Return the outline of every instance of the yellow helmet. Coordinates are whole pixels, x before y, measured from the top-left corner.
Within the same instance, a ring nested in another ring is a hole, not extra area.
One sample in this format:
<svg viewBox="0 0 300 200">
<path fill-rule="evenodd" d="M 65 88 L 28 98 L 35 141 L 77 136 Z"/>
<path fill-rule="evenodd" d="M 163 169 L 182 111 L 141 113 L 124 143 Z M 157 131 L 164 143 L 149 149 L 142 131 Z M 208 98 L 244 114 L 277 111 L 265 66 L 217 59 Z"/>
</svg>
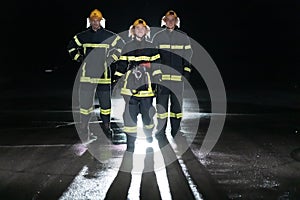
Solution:
<svg viewBox="0 0 300 200">
<path fill-rule="evenodd" d="M 129 27 L 129 32 L 128 36 L 130 37 L 134 37 L 134 27 L 138 25 L 138 24 L 142 24 L 145 28 L 146 26 L 147 34 L 146 32 L 146 37 L 149 37 L 150 39 L 150 28 L 145 21 L 146 20 L 144 20 L 140 18 L 136 20 L 135 20 L 133 24 Z"/>
<path fill-rule="evenodd" d="M 141 24 L 145 27 L 147 27 L 147 26 L 146 22 L 142 19 L 141 18 L 136 20 L 135 20 L 133 24 L 133 27 L 138 26 L 136 25 Z"/>
<path fill-rule="evenodd" d="M 99 20 L 102 20 L 103 17 L 101 12 L 97 9 L 95 9 L 90 13 L 90 17 L 89 18 L 91 19 L 95 18 Z"/>
<path fill-rule="evenodd" d="M 177 15 L 175 11 L 171 10 L 170 10 L 165 14 L 165 18 L 166 17 L 170 15 L 173 15 L 176 19 L 177 17 Z"/>
</svg>

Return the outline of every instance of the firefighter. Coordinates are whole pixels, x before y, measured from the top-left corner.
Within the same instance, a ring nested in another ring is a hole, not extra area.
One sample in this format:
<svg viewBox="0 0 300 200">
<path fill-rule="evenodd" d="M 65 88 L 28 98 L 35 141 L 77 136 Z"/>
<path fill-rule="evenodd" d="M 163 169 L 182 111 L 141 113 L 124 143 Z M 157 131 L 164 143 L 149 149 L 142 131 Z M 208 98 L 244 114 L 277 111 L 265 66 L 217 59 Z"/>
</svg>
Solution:
<svg viewBox="0 0 300 200">
<path fill-rule="evenodd" d="M 125 101 L 125 109 L 123 114 L 124 126 L 124 131 L 127 137 L 127 151 L 134 152 L 134 145 L 138 132 L 137 119 L 140 112 L 143 124 L 143 130 L 148 142 L 152 142 L 152 133 L 154 126 L 153 118 L 155 113 L 155 108 L 153 105 L 153 98 L 155 94 L 154 87 L 155 78 L 159 80 L 160 69 L 159 71 L 160 56 L 157 49 L 147 39 L 150 33 L 150 28 L 143 19 L 136 19 L 129 29 L 129 36 L 133 39 L 126 43 L 122 50 L 122 54 L 117 64 L 117 68 L 115 74 L 117 80 L 122 77 L 119 81 L 121 81 L 121 94 Z"/>
<path fill-rule="evenodd" d="M 125 43 L 123 39 L 118 35 L 104 28 L 104 19 L 101 12 L 97 9 L 94 9 L 89 16 L 89 20 L 90 26 L 85 30 L 75 35 L 69 42 L 67 48 L 72 60 L 76 61 L 81 63 L 80 74 L 79 99 L 80 113 L 80 120 L 81 124 L 80 128 L 84 138 L 84 143 L 88 143 L 97 139 L 96 135 L 90 132 L 89 127 L 89 122 L 94 109 L 93 106 L 95 91 L 99 101 L 100 111 L 100 116 L 102 120 L 101 127 L 106 135 L 109 139 L 113 134 L 110 125 L 111 103 L 111 78 L 110 65 L 115 62 L 119 58 L 122 48 Z"/>
<path fill-rule="evenodd" d="M 169 10 L 162 18 L 162 25 L 163 29 L 155 33 L 152 39 L 153 44 L 158 48 L 161 56 L 161 63 L 162 81 L 158 88 L 156 98 L 157 120 L 157 128 L 156 137 L 165 136 L 165 134 L 168 118 L 170 118 L 171 134 L 174 138 L 180 128 L 180 124 L 183 114 L 182 115 L 183 92 L 184 87 L 183 76 L 188 80 L 191 73 L 191 64 L 192 50 L 189 38 L 185 32 L 179 30 L 179 18 L 173 10 Z"/>
</svg>

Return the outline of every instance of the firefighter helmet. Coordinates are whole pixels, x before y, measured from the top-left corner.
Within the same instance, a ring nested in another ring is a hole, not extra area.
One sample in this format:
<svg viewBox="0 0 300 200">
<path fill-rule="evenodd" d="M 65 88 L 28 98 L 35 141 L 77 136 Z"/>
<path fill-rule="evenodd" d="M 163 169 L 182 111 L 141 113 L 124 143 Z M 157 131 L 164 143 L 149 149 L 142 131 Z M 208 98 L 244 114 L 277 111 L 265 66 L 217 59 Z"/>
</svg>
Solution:
<svg viewBox="0 0 300 200">
<path fill-rule="evenodd" d="M 166 25 L 165 21 L 166 17 L 171 15 L 175 17 L 176 19 L 176 25 L 179 29 L 180 25 L 180 20 L 175 11 L 174 10 L 170 10 L 168 11 L 167 11 L 165 15 L 162 17 L 161 22 L 161 27 L 165 26 Z"/>
<path fill-rule="evenodd" d="M 147 30 L 146 37 L 149 37 L 150 39 L 150 28 L 147 24 L 146 21 L 140 18 L 134 21 L 134 23 L 130 26 L 129 30 L 129 34 L 128 36 L 132 38 L 134 37 L 134 27 L 140 24 L 142 24 L 146 29 Z"/>
<path fill-rule="evenodd" d="M 102 20 L 103 17 L 101 12 L 97 9 L 95 9 L 90 13 L 90 17 L 89 18 L 91 19 L 95 18 L 99 20 Z"/>
</svg>

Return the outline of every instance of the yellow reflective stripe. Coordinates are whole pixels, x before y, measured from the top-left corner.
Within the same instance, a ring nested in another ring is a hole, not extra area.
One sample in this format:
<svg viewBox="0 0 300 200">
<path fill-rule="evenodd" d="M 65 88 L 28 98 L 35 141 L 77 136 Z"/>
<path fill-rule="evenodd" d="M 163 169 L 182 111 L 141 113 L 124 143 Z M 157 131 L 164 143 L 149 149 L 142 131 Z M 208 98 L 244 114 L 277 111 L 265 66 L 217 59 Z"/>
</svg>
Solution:
<svg viewBox="0 0 300 200">
<path fill-rule="evenodd" d="M 133 95 L 133 96 L 138 97 L 149 97 L 154 96 L 154 95 L 153 91 L 139 91 L 138 93 Z"/>
<path fill-rule="evenodd" d="M 187 45 L 186 44 L 185 49 L 191 49 L 191 45 Z"/>
<path fill-rule="evenodd" d="M 101 109 L 100 107 L 100 113 L 104 115 L 109 115 L 111 113 L 111 109 Z"/>
<path fill-rule="evenodd" d="M 75 43 L 79 46 L 83 46 L 82 45 L 77 37 L 78 36 L 74 36 Z"/>
<path fill-rule="evenodd" d="M 118 60 L 118 56 L 117 56 L 114 54 L 112 54 L 112 58 L 116 61 Z"/>
<path fill-rule="evenodd" d="M 159 45 L 159 48 L 162 49 L 185 49 L 183 48 L 187 49 L 190 45 L 185 46 L 183 45 L 172 45 L 166 44 L 163 44 Z"/>
<path fill-rule="evenodd" d="M 130 75 L 131 71 L 128 71 L 126 74 L 126 75 L 123 88 L 126 89 L 127 85 L 127 81 L 128 82 L 127 80 L 129 75 Z M 131 92 L 130 91 L 130 93 L 131 93 Z"/>
<path fill-rule="evenodd" d="M 80 76 L 80 82 L 94 83 L 103 84 L 109 84 L 111 83 L 111 79 L 109 78 L 94 78 L 82 76 L 81 78 Z"/>
<path fill-rule="evenodd" d="M 119 36 L 117 36 L 114 41 L 113 41 L 111 45 L 112 45 L 113 48 L 117 43 L 118 40 L 121 39 Z"/>
<path fill-rule="evenodd" d="M 120 76 L 120 77 L 124 75 L 123 73 L 116 71 L 114 74 L 114 75 L 119 76 Z"/>
<path fill-rule="evenodd" d="M 155 56 L 151 56 L 150 61 L 152 61 L 156 60 L 160 58 L 160 54 L 156 54 Z"/>
<path fill-rule="evenodd" d="M 82 76 L 85 77 L 86 69 L 85 68 L 86 66 L 86 62 L 84 62 L 82 68 Z"/>
<path fill-rule="evenodd" d="M 168 117 L 168 113 L 166 112 L 164 113 L 157 113 L 157 118 L 162 119 L 164 119 Z"/>
<path fill-rule="evenodd" d="M 120 53 L 122 52 L 122 49 L 118 48 L 114 49 Z"/>
<path fill-rule="evenodd" d="M 77 60 L 80 56 L 80 54 L 78 53 L 74 56 L 74 60 Z"/>
<path fill-rule="evenodd" d="M 176 119 L 181 118 L 182 118 L 183 114 L 181 113 L 176 113 L 170 112 L 170 117 L 174 118 L 178 118 Z"/>
<path fill-rule="evenodd" d="M 181 81 L 182 80 L 182 76 L 180 75 L 173 75 L 166 74 L 162 75 L 162 80 L 166 80 L 177 81 Z"/>
<path fill-rule="evenodd" d="M 93 48 L 109 48 L 109 44 L 98 44 L 90 43 L 87 43 L 83 44 L 83 47 L 86 48 L 88 47 Z"/>
<path fill-rule="evenodd" d="M 159 75 L 157 74 L 162 74 L 162 72 L 159 68 L 158 70 L 153 71 L 152 76 Z"/>
<path fill-rule="evenodd" d="M 120 93 L 126 95 L 132 96 L 132 93 L 130 89 L 125 88 L 121 88 L 121 89 Z"/>
<path fill-rule="evenodd" d="M 76 50 L 76 48 L 73 48 L 68 51 L 70 53 Z"/>
<path fill-rule="evenodd" d="M 127 56 L 127 60 L 130 61 L 151 61 L 152 57 L 146 56 Z"/>
<path fill-rule="evenodd" d="M 86 115 L 88 115 L 93 112 L 93 107 L 92 107 L 88 109 L 86 109 L 80 108 L 80 113 Z"/>
<path fill-rule="evenodd" d="M 191 72 L 191 68 L 187 67 L 184 67 L 184 71 Z"/>
<path fill-rule="evenodd" d="M 149 124 L 151 125 L 145 125 L 144 128 L 146 129 L 150 129 L 154 128 L 154 124 Z"/>
<path fill-rule="evenodd" d="M 171 45 L 167 44 L 162 44 L 158 46 L 160 47 L 158 48 L 163 49 L 170 49 Z"/>
<path fill-rule="evenodd" d="M 184 49 L 184 46 L 182 45 L 171 45 L 171 49 Z"/>
<path fill-rule="evenodd" d="M 123 131 L 129 133 L 136 133 L 137 131 L 137 126 L 132 127 L 126 126 L 124 126 Z"/>
<path fill-rule="evenodd" d="M 119 60 L 127 60 L 127 56 L 120 56 Z"/>
</svg>

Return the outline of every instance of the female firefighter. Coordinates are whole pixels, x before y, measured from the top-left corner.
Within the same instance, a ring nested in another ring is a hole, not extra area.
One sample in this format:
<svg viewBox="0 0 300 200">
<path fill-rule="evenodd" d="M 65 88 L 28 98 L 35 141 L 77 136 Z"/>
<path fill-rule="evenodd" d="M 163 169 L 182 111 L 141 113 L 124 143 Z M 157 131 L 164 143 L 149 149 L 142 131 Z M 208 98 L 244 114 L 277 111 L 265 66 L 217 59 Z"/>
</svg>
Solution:
<svg viewBox="0 0 300 200">
<path fill-rule="evenodd" d="M 155 109 L 153 105 L 154 89 L 154 78 L 158 79 L 160 74 L 159 66 L 160 60 L 160 55 L 155 47 L 146 38 L 150 33 L 150 28 L 143 19 L 136 19 L 129 29 L 129 37 L 133 38 L 126 43 L 122 50 L 121 55 L 117 64 L 117 68 L 115 74 L 116 79 L 122 77 L 121 88 L 121 94 L 124 98 L 125 102 L 125 109 L 123 114 L 124 126 L 124 131 L 127 137 L 127 151 L 134 152 L 134 144 L 138 133 L 137 120 L 138 114 L 141 113 L 143 124 L 143 130 L 148 142 L 152 142 L 152 133 L 154 126 L 153 117 L 155 113 Z"/>
</svg>

